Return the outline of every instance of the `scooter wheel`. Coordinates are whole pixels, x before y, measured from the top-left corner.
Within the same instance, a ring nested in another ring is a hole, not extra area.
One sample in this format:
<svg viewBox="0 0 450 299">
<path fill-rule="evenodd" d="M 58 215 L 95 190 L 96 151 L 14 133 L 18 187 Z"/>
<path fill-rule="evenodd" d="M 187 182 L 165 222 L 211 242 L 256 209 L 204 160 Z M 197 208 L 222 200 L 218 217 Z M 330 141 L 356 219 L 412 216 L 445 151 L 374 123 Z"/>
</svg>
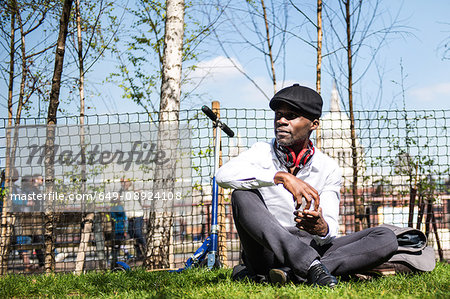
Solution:
<svg viewBox="0 0 450 299">
<path fill-rule="evenodd" d="M 130 266 L 124 262 L 120 261 L 119 261 L 117 262 L 116 263 L 116 268 L 115 266 L 112 270 L 113 272 L 122 271 L 126 272 L 127 271 L 131 270 Z"/>
<path fill-rule="evenodd" d="M 222 267 L 222 265 L 220 261 L 218 256 L 216 256 L 214 266 L 213 264 L 213 269 L 223 268 Z M 203 258 L 199 264 L 200 267 L 207 267 L 207 257 Z"/>
</svg>

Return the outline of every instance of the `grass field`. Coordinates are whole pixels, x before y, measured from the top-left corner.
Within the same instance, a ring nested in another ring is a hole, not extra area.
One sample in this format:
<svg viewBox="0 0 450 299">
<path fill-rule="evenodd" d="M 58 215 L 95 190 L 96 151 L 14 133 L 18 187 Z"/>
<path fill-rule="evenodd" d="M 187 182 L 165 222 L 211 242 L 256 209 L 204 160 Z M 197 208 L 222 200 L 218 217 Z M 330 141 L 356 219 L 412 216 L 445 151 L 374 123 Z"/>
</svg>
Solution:
<svg viewBox="0 0 450 299">
<path fill-rule="evenodd" d="M 225 269 L 210 271 L 203 269 L 197 269 L 186 271 L 180 274 L 164 272 L 147 272 L 139 269 L 128 272 L 93 272 L 78 276 L 70 274 L 40 275 L 8 275 L 0 278 L 0 297 L 15 297 L 15 298 L 48 296 L 53 297 L 129 297 L 184 298 L 450 298 L 450 265 L 439 262 L 434 272 L 411 275 L 401 275 L 379 278 L 369 281 L 360 281 L 342 282 L 335 289 L 317 288 L 305 285 L 295 285 L 291 284 L 283 287 L 273 286 L 269 284 L 256 284 L 248 282 L 234 282 L 230 280 L 231 270 Z"/>
</svg>

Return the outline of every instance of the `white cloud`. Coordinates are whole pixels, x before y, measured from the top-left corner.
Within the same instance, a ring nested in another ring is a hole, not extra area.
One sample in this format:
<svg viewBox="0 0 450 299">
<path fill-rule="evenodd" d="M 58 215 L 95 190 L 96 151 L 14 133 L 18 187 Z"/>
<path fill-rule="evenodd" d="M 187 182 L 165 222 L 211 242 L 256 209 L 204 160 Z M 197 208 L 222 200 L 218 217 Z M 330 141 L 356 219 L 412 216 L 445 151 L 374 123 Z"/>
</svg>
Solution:
<svg viewBox="0 0 450 299">
<path fill-rule="evenodd" d="M 442 98 L 446 97 L 450 97 L 450 82 L 446 82 L 448 83 L 441 83 L 432 85 L 411 90 L 410 94 L 416 97 L 420 100 L 422 101 L 429 102 L 438 100 L 442 100 Z"/>
<path fill-rule="evenodd" d="M 210 60 L 202 61 L 197 64 L 196 69 L 188 76 L 193 79 L 230 79 L 239 75 L 241 75 L 240 70 L 244 69 L 240 63 L 236 59 L 232 58 L 230 59 L 222 56 L 218 56 Z"/>
<path fill-rule="evenodd" d="M 269 76 L 265 72 L 249 71 L 252 67 L 252 65 L 243 66 L 237 59 L 233 58 L 230 59 L 223 56 L 218 56 L 214 58 L 197 63 L 195 70 L 186 75 L 190 79 L 190 83 L 194 88 L 195 92 L 204 96 L 220 101 L 223 107 L 268 108 L 269 99 L 273 97 L 273 86 Z M 309 82 L 288 79 L 284 81 L 278 81 L 277 88 L 279 90 L 295 83 L 299 83 L 311 87 Z M 248 70 L 248 75 L 252 78 L 253 83 L 241 73 Z"/>
</svg>

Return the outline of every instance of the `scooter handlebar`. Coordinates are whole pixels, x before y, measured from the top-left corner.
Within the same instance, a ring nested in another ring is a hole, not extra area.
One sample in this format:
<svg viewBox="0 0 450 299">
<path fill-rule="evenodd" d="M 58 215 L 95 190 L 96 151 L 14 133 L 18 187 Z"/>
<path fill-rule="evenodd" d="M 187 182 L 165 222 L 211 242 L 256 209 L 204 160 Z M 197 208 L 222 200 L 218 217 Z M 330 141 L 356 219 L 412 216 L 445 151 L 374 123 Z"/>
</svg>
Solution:
<svg viewBox="0 0 450 299">
<path fill-rule="evenodd" d="M 215 122 L 216 121 L 218 122 L 218 126 L 230 137 L 234 137 L 234 132 L 224 123 L 219 120 L 217 116 L 208 106 L 204 105 L 201 109 L 211 120 Z"/>
<path fill-rule="evenodd" d="M 205 105 L 201 107 L 202 111 L 213 121 L 216 121 L 217 119 L 217 115 L 207 106 Z"/>
<path fill-rule="evenodd" d="M 234 137 L 234 133 L 226 124 L 222 123 L 221 124 L 221 129 L 230 137 Z"/>
</svg>

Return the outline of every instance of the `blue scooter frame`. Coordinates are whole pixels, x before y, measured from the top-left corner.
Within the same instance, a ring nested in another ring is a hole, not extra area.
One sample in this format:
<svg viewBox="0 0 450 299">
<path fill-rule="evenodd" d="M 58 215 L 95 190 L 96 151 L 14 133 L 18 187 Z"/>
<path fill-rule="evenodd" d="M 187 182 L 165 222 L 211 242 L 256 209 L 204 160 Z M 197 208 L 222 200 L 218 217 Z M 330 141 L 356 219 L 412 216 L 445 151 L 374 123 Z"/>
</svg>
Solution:
<svg viewBox="0 0 450 299">
<path fill-rule="evenodd" d="M 184 267 L 174 271 L 175 272 L 180 272 L 186 269 L 205 263 L 205 257 L 208 269 L 212 269 L 214 266 L 219 264 L 217 255 L 218 247 L 218 234 L 219 230 L 218 223 L 218 186 L 216 181 L 215 174 L 219 167 L 219 159 L 221 135 L 221 129 L 230 137 L 234 137 L 234 133 L 225 123 L 221 122 L 216 114 L 207 106 L 202 106 L 202 110 L 213 122 L 213 128 L 217 129 L 216 131 L 214 151 L 214 175 L 212 185 L 211 224 L 211 230 L 210 234 L 203 243 L 185 263 Z"/>
</svg>

